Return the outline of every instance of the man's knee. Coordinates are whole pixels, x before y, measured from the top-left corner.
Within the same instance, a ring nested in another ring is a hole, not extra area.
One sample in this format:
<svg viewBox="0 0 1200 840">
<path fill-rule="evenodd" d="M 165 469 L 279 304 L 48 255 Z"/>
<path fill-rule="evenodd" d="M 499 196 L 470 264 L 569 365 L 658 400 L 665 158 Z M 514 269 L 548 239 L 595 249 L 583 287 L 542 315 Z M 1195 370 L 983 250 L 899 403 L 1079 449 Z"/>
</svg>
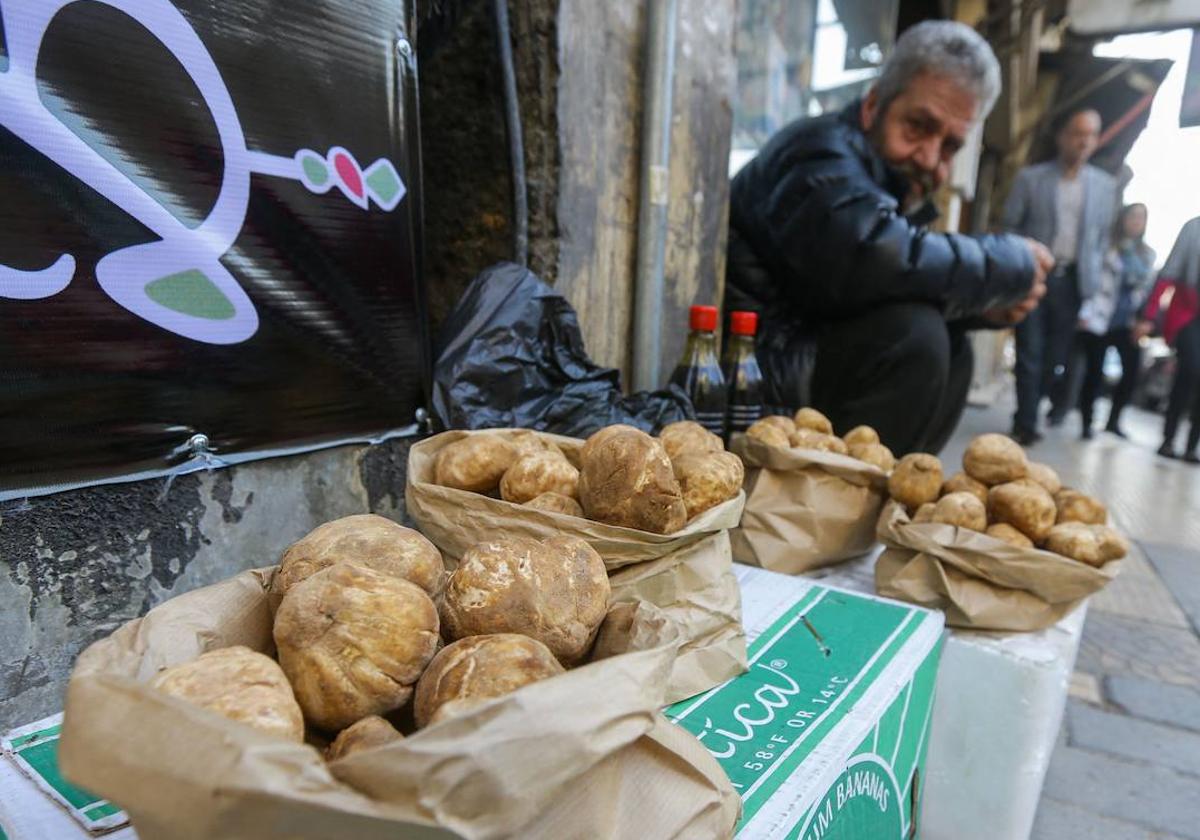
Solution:
<svg viewBox="0 0 1200 840">
<path fill-rule="evenodd" d="M 894 366 L 914 382 L 924 384 L 931 388 L 939 389 L 944 386 L 950 370 L 952 353 L 948 326 L 942 313 L 933 306 L 920 304 L 897 304 L 880 309 L 880 318 L 889 322 L 886 330 L 893 338 Z"/>
<path fill-rule="evenodd" d="M 814 396 L 820 391 L 823 396 L 860 391 L 910 396 L 915 400 L 922 400 L 928 394 L 931 399 L 944 388 L 949 374 L 951 354 L 949 332 L 943 316 L 934 306 L 917 304 L 895 304 L 873 308 L 852 319 L 827 325 L 818 342 Z"/>
</svg>

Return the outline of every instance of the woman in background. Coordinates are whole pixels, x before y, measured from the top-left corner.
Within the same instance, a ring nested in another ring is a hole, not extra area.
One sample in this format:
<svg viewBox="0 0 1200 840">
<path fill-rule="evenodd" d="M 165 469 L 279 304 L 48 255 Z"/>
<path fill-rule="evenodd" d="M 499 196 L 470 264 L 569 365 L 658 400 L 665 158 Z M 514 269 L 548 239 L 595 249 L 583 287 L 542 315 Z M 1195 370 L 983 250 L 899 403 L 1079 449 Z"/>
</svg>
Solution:
<svg viewBox="0 0 1200 840">
<path fill-rule="evenodd" d="M 1079 405 L 1082 421 L 1082 438 L 1091 439 L 1094 404 L 1101 389 L 1105 356 L 1110 346 L 1117 349 L 1121 359 L 1122 375 L 1114 394 L 1105 430 L 1125 439 L 1126 435 L 1120 425 L 1120 416 L 1133 394 L 1141 368 L 1141 354 L 1138 339 L 1133 335 L 1136 317 L 1154 282 L 1155 253 L 1144 241 L 1148 215 L 1145 204 L 1136 203 L 1124 206 L 1116 219 L 1112 236 L 1113 248 L 1107 256 L 1102 289 L 1085 303 L 1080 313 L 1080 331 L 1078 339 L 1085 371 Z"/>
<path fill-rule="evenodd" d="M 1179 424 L 1185 412 L 1190 412 L 1190 425 L 1183 460 L 1200 465 L 1197 448 L 1200 443 L 1200 316 L 1200 216 L 1184 225 L 1159 276 L 1135 332 L 1135 339 L 1150 334 L 1168 299 L 1162 330 L 1167 343 L 1175 348 L 1177 356 L 1176 372 L 1169 399 L 1164 428 L 1164 441 L 1158 452 L 1163 456 L 1172 458 L 1179 457 L 1175 444 Z"/>
</svg>

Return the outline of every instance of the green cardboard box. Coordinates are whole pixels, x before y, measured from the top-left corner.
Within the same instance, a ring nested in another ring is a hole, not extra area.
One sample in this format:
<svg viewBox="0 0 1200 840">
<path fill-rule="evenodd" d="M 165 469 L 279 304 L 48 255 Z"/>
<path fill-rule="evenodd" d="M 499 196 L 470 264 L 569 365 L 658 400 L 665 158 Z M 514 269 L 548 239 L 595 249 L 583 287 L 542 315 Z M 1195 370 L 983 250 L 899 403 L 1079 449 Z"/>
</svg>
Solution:
<svg viewBox="0 0 1200 840">
<path fill-rule="evenodd" d="M 666 715 L 698 737 L 722 765 L 743 799 L 744 812 L 736 836 L 769 840 L 899 840 L 919 836 L 913 818 L 919 812 L 922 773 L 943 627 L 943 614 L 892 601 L 822 586 L 812 581 L 739 565 L 734 567 L 742 589 L 744 622 L 749 641 L 750 671 L 710 691 L 668 707 Z"/>
<path fill-rule="evenodd" d="M 69 783 L 61 776 L 57 761 L 57 748 L 62 725 L 62 713 L 13 730 L 0 737 L 0 751 L 9 756 L 0 755 L 0 761 L 11 759 L 16 765 L 39 789 L 63 808 L 84 828 L 92 832 L 101 833 L 128 823 L 128 817 L 120 808 Z M 0 829 L 0 840 L 4 839 Z M 36 821 L 31 813 L 30 820 Z"/>
</svg>

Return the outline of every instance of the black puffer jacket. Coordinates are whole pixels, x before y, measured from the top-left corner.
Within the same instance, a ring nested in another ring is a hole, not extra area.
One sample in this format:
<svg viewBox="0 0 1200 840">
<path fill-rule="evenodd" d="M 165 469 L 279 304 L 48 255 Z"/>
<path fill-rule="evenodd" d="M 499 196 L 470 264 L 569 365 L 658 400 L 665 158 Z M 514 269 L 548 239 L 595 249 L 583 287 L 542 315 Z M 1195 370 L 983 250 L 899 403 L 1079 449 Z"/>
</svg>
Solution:
<svg viewBox="0 0 1200 840">
<path fill-rule="evenodd" d="M 970 319 L 991 308 L 1010 305 L 1024 299 L 1033 282 L 1033 262 L 1026 246 L 1011 235 L 968 236 L 933 232 L 902 215 L 900 209 L 908 185 L 904 177 L 883 162 L 859 127 L 859 102 L 840 113 L 792 123 L 777 133 L 732 182 L 725 310 L 744 309 L 760 312 L 759 356 L 767 374 L 790 395 L 777 401 L 782 405 L 804 399 L 808 394 L 797 395 L 796 377 L 803 377 L 812 352 L 808 338 L 822 325 L 889 302 L 926 301 L 942 309 L 948 321 Z"/>
</svg>

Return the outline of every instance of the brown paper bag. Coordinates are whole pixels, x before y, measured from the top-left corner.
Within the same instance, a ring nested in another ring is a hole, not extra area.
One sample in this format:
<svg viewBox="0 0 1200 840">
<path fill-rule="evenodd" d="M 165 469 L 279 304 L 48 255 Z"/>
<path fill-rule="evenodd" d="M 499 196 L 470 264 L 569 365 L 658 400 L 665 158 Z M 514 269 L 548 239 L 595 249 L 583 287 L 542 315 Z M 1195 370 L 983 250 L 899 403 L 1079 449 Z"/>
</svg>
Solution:
<svg viewBox="0 0 1200 840">
<path fill-rule="evenodd" d="M 554 806 L 528 827 L 522 837 L 561 840 L 595 840 L 599 838 L 704 840 L 731 837 L 741 811 L 741 799 L 708 754 L 704 763 L 695 760 L 694 751 L 701 746 L 690 734 L 660 715 L 653 729 L 631 747 L 610 756 L 561 793 Z M 718 783 L 712 776 L 713 767 L 722 777 Z M 673 807 L 670 802 L 689 803 L 688 807 Z"/>
<path fill-rule="evenodd" d="M 684 637 L 666 692 L 667 704 L 699 694 L 747 670 L 746 642 L 742 623 L 740 589 L 733 571 L 728 532 L 719 532 L 656 560 L 624 567 L 610 576 L 613 598 L 616 603 L 648 602 L 659 608 L 673 621 L 684 628 Z"/>
<path fill-rule="evenodd" d="M 683 631 L 685 638 L 667 689 L 668 703 L 695 695 L 745 671 L 747 658 L 739 589 L 733 573 L 727 530 L 737 525 L 744 502 L 743 494 L 699 515 L 675 534 L 663 535 L 610 525 L 578 517 L 540 511 L 483 495 L 433 484 L 433 462 L 439 449 L 470 434 L 527 435 L 527 430 L 448 431 L 414 445 L 409 454 L 406 494 L 407 510 L 419 529 L 443 552 L 450 566 L 472 545 L 503 533 L 542 539 L 568 533 L 588 541 L 604 559 L 617 600 L 643 599 L 661 608 Z M 582 440 L 538 432 L 539 436 L 552 442 L 577 464 Z"/>
<path fill-rule="evenodd" d="M 885 497 L 886 475 L 876 467 L 837 453 L 774 447 L 744 435 L 735 435 L 730 449 L 741 457 L 746 467 L 746 503 L 740 527 L 731 532 L 734 560 L 785 574 L 799 574 L 866 553 L 875 544 L 875 524 Z"/>
<path fill-rule="evenodd" d="M 1019 548 L 979 532 L 940 523 L 912 523 L 903 506 L 890 500 L 880 516 L 877 534 L 886 547 L 875 567 L 876 590 L 881 595 L 944 611 L 948 626 L 986 630 L 1035 631 L 1055 624 L 1117 575 L 1122 563 L 1113 560 L 1099 568 L 1044 550 Z"/>
<path fill-rule="evenodd" d="M 745 499 L 742 494 L 699 515 L 674 534 L 664 535 L 601 523 L 583 518 L 536 510 L 480 494 L 433 484 L 433 463 L 437 453 L 446 445 L 469 435 L 478 434 L 512 435 L 531 433 L 527 430 L 501 429 L 480 431 L 447 431 L 416 444 L 410 449 L 407 468 L 406 499 L 407 511 L 422 532 L 451 558 L 459 558 L 468 547 L 494 536 L 498 532 L 541 539 L 565 533 L 583 538 L 601 555 L 610 571 L 632 564 L 657 559 L 717 532 L 735 527 L 740 518 Z M 538 432 L 537 436 L 555 443 L 576 466 L 583 440 Z"/>
<path fill-rule="evenodd" d="M 207 650 L 240 643 L 264 652 L 271 651 L 271 618 L 266 592 L 272 570 L 256 570 L 173 599 L 84 651 L 69 683 L 60 759 L 65 776 L 125 807 L 142 839 L 215 838 L 238 840 L 375 838 L 623 837 L 577 822 L 579 813 L 594 815 L 599 826 L 621 831 L 638 824 L 650 836 L 723 836 L 732 833 L 740 801 L 717 764 L 695 740 L 662 718 L 663 686 L 678 644 L 678 630 L 652 606 L 618 605 L 616 628 L 605 627 L 607 658 L 526 687 L 391 744 L 326 765 L 315 747 L 284 742 L 148 688 L 145 682 L 161 667 L 189 660 Z"/>
</svg>

